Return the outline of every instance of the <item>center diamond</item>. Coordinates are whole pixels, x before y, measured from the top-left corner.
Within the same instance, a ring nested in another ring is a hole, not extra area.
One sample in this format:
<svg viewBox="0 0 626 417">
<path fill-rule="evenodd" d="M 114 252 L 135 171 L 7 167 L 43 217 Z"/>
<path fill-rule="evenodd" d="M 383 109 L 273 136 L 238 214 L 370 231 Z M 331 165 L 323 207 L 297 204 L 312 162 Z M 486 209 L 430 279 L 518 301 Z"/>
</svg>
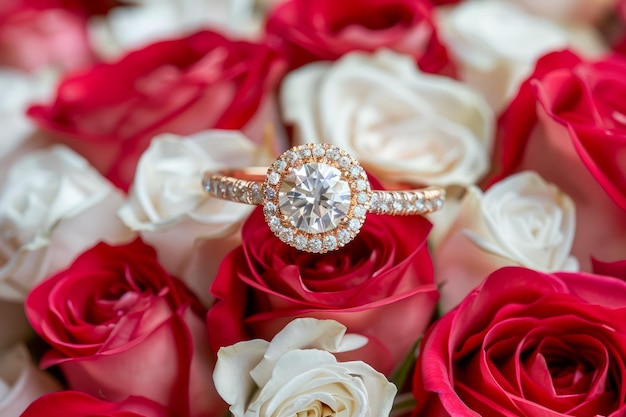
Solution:
<svg viewBox="0 0 626 417">
<path fill-rule="evenodd" d="M 348 182 L 341 178 L 341 171 L 333 166 L 321 163 L 306 163 L 300 167 L 292 169 L 284 178 L 280 188 L 278 197 L 281 212 L 286 215 L 293 226 L 308 233 L 322 233 L 334 229 L 347 214 L 350 207 L 351 192 Z"/>
</svg>

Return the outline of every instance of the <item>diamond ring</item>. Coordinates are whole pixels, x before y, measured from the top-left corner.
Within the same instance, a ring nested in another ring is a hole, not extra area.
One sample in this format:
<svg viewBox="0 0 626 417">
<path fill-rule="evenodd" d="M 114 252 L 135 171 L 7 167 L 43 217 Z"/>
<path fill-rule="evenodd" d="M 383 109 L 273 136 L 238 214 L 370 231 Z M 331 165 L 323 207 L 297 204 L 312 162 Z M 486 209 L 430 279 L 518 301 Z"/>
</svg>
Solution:
<svg viewBox="0 0 626 417">
<path fill-rule="evenodd" d="M 365 171 L 356 160 L 338 147 L 328 144 L 304 144 L 290 149 L 279 156 L 269 168 L 247 168 L 239 170 L 225 170 L 205 173 L 203 177 L 203 187 L 212 196 L 236 202 L 263 206 L 265 219 L 272 232 L 283 242 L 297 249 L 314 253 L 323 253 L 343 247 L 359 233 L 367 213 L 394 215 L 419 215 L 437 210 L 442 207 L 445 197 L 445 189 L 438 187 L 430 187 L 422 189 L 395 191 L 372 190 Z"/>
</svg>

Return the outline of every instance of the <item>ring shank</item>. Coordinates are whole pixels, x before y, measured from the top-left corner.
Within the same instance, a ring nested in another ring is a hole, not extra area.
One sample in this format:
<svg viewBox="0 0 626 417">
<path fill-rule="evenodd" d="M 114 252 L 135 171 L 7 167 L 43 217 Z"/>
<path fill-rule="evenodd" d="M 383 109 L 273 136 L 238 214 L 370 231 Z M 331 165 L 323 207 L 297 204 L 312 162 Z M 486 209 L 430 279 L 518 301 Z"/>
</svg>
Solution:
<svg viewBox="0 0 626 417">
<path fill-rule="evenodd" d="M 232 169 L 209 172 L 204 173 L 202 184 L 205 191 L 211 196 L 235 202 L 253 205 L 263 205 L 263 184 L 266 176 L 267 168 L 255 167 L 240 169 Z M 439 209 L 443 204 L 446 192 L 444 188 L 433 186 L 425 188 L 396 191 L 373 190 L 370 205 L 369 212 L 376 214 L 399 215 L 408 215 L 425 214 Z"/>
</svg>

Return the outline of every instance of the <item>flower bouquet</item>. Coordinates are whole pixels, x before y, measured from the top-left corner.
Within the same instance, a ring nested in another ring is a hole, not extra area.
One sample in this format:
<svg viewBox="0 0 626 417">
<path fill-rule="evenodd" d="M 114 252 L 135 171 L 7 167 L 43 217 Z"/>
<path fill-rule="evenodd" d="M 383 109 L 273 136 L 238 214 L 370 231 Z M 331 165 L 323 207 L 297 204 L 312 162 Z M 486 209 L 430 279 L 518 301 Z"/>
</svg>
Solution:
<svg viewBox="0 0 626 417">
<path fill-rule="evenodd" d="M 5 0 L 0 7 L 0 321 L 0 417 L 61 417 L 98 416 L 151 417 L 626 416 L 626 1 L 607 0 Z"/>
</svg>

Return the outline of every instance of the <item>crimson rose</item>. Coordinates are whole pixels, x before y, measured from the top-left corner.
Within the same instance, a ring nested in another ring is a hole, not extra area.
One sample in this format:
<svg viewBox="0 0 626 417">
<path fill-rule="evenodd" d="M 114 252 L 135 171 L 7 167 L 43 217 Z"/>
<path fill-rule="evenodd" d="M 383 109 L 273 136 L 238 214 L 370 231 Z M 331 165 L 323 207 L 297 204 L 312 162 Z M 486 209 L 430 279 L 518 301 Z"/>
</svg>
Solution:
<svg viewBox="0 0 626 417">
<path fill-rule="evenodd" d="M 22 413 L 21 417 L 83 417 L 87 416 L 100 417 L 175 417 L 176 415 L 160 404 L 145 398 L 137 397 L 131 397 L 119 402 L 110 402 L 95 398 L 83 393 L 74 391 L 63 391 L 43 396 L 35 401 Z"/>
<path fill-rule="evenodd" d="M 211 289 L 217 301 L 208 313 L 210 341 L 214 349 L 252 338 L 270 339 L 291 320 L 302 316 L 336 320 L 347 326 L 348 332 L 362 334 L 369 339 L 368 344 L 352 356 L 366 361 L 381 372 L 389 372 L 408 353 L 409 349 L 424 331 L 433 313 L 437 295 L 433 279 L 432 263 L 426 246 L 426 238 L 431 226 L 422 216 L 393 217 L 372 215 L 368 217 L 359 235 L 352 242 L 341 249 L 321 255 L 301 252 L 283 243 L 272 234 L 265 222 L 261 210 L 256 210 L 243 226 L 243 244 L 227 256 L 222 263 Z"/>
<path fill-rule="evenodd" d="M 214 32 L 202 31 L 185 38 L 157 43 L 129 54 L 116 63 L 98 65 L 83 73 L 67 78 L 59 84 L 56 100 L 51 104 L 32 107 L 28 112 L 42 128 L 56 136 L 56 140 L 65 143 L 83 155 L 98 169 L 117 185 L 126 189 L 132 181 L 138 159 L 156 134 L 166 132 L 182 135 L 189 135 L 208 128 L 241 129 L 246 127 L 269 94 L 283 67 L 281 54 L 269 45 L 230 40 Z"/>
<path fill-rule="evenodd" d="M 356 50 L 373 51 L 379 48 L 388 48 L 414 57 L 421 69 L 428 72 L 439 72 L 450 63 L 446 50 L 437 37 L 432 12 L 432 5 L 426 0 L 315 0 L 288 0 L 279 4 L 268 17 L 266 28 L 269 37 L 274 37 L 287 44 L 292 68 L 296 68 L 310 62 L 320 60 L 334 60 L 347 53 Z"/>
<path fill-rule="evenodd" d="M 540 59 L 533 74 L 523 85 L 503 117 L 500 141 L 502 148 L 500 178 L 521 170 L 535 170 L 546 180 L 555 184 L 575 201 L 577 214 L 577 231 L 572 252 L 579 258 L 583 270 L 591 270 L 590 255 L 604 260 L 621 259 L 626 251 L 626 114 L 626 58 L 614 55 L 598 61 L 586 61 L 567 51 L 550 54 Z"/>
<path fill-rule="evenodd" d="M 130 396 L 142 396 L 177 410 L 186 416 L 204 416 L 217 415 L 225 409 L 214 390 L 211 377 L 213 364 L 203 320 L 205 313 L 197 299 L 188 292 L 183 283 L 170 276 L 157 262 L 155 251 L 139 239 L 129 244 L 113 247 L 102 243 L 80 255 L 70 267 L 41 283 L 30 292 L 25 305 L 27 316 L 34 329 L 52 348 L 42 359 L 43 368 L 59 364 L 70 388 L 112 401 L 121 401 Z"/>
<path fill-rule="evenodd" d="M 480 288 L 468 296 L 461 304 L 433 325 L 422 344 L 414 376 L 414 391 L 418 404 L 414 415 L 428 417 L 529 416 L 605 416 L 616 417 L 626 415 L 626 321 L 626 282 L 610 277 L 580 273 L 563 273 L 547 274 L 516 267 L 507 267 L 490 274 Z"/>
</svg>

